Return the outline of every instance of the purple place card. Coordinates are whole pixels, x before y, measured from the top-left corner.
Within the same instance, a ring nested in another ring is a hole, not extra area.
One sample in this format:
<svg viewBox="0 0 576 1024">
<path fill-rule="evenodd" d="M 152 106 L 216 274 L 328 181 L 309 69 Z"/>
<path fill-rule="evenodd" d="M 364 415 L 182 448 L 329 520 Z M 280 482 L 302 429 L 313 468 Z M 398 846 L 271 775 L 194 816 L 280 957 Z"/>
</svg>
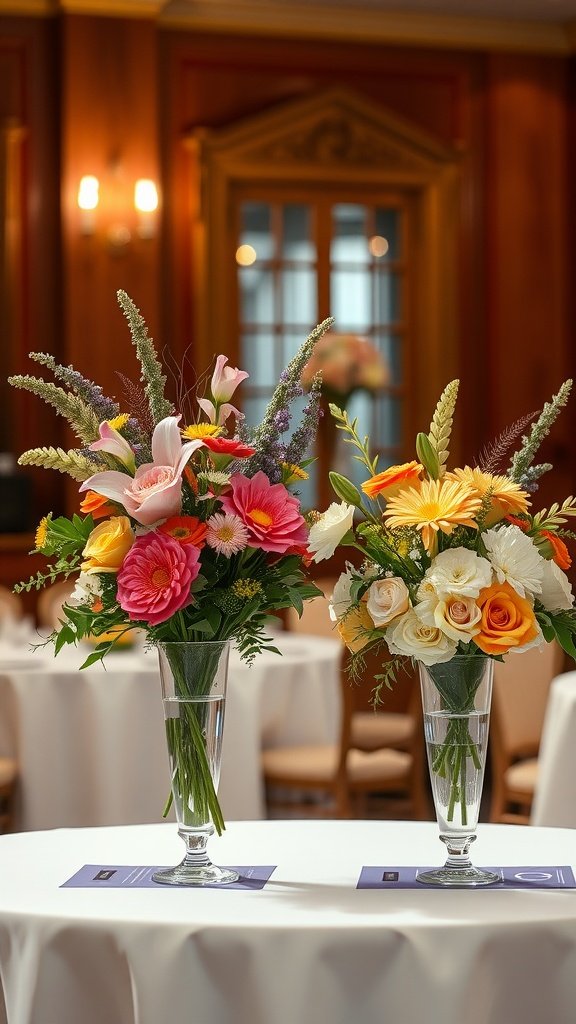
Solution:
<svg viewBox="0 0 576 1024">
<path fill-rule="evenodd" d="M 575 888 L 576 883 L 571 866 L 532 866 L 521 866 L 491 867 L 487 869 L 500 875 L 500 881 L 484 888 L 488 889 L 512 889 Z M 361 870 L 356 889 L 422 889 L 426 888 L 434 890 L 447 888 L 417 881 L 416 875 L 418 871 L 431 869 L 418 866 L 364 866 Z"/>
<path fill-rule="evenodd" d="M 156 866 L 103 865 L 86 864 L 59 887 L 104 888 L 154 888 L 166 890 L 172 887 L 154 881 L 152 875 L 160 868 Z M 201 887 L 228 890 L 262 890 L 275 869 L 276 865 L 257 865 L 255 866 L 232 866 L 240 875 L 239 880 L 233 883 L 205 885 Z M 198 888 L 195 886 L 179 886 L 176 888 Z"/>
</svg>

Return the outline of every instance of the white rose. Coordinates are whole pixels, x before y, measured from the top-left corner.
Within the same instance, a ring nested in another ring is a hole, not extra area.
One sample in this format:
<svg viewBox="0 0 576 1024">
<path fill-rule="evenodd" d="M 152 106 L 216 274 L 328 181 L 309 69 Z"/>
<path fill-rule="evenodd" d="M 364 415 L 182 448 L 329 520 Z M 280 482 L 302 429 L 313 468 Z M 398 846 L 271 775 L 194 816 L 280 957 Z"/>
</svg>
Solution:
<svg viewBox="0 0 576 1024">
<path fill-rule="evenodd" d="M 309 532 L 308 547 L 309 552 L 314 552 L 313 561 L 317 562 L 332 557 L 338 545 L 347 532 L 352 528 L 354 511 L 354 506 L 343 502 L 338 503 L 332 503 L 317 522 L 313 524 Z"/>
<path fill-rule="evenodd" d="M 386 625 L 409 609 L 409 591 L 403 580 L 397 576 L 373 582 L 368 591 L 367 610 L 376 628 Z"/>
<path fill-rule="evenodd" d="M 335 622 L 341 619 L 346 614 L 352 603 L 350 593 L 353 580 L 353 566 L 347 566 L 345 571 L 341 574 L 334 586 L 333 592 L 329 600 L 329 612 L 331 620 Z"/>
<path fill-rule="evenodd" d="M 425 583 L 432 586 L 436 593 L 441 597 L 457 594 L 472 598 L 478 597 L 481 590 L 489 586 L 492 582 L 492 568 L 488 560 L 480 556 L 476 552 L 462 547 L 445 550 L 435 557 L 425 575 L 422 587 Z"/>
<path fill-rule="evenodd" d="M 66 601 L 67 604 L 73 607 L 81 605 L 92 605 L 95 598 L 102 596 L 102 584 L 97 574 L 90 574 L 81 572 L 78 577 L 73 591 Z"/>
<path fill-rule="evenodd" d="M 391 653 L 410 656 L 426 665 L 432 665 L 449 661 L 456 653 L 457 645 L 438 628 L 423 623 L 414 610 L 410 610 L 392 624 L 386 631 L 386 640 Z"/>
<path fill-rule="evenodd" d="M 467 643 L 481 630 L 478 625 L 483 614 L 473 598 L 459 594 L 449 595 L 442 599 L 424 601 L 415 607 L 415 612 L 424 624 L 437 627 L 455 642 L 461 641 Z"/>
<path fill-rule="evenodd" d="M 572 586 L 567 576 L 554 561 L 543 559 L 544 567 L 541 592 L 537 597 L 546 610 L 552 611 L 569 610 L 573 605 Z"/>
</svg>

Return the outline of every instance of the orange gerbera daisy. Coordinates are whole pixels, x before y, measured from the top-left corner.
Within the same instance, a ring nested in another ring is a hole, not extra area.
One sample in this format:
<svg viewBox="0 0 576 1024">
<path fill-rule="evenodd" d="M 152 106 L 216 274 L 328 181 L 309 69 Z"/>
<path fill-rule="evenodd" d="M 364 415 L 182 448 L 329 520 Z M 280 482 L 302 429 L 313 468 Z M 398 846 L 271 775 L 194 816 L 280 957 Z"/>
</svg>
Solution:
<svg viewBox="0 0 576 1024">
<path fill-rule="evenodd" d="M 418 489 L 410 488 L 389 499 L 384 518 L 389 529 L 400 527 L 413 526 L 421 531 L 423 544 L 430 555 L 435 555 L 437 548 L 437 534 L 439 530 L 448 535 L 451 534 L 456 526 L 478 527 L 474 517 L 481 507 L 481 498 L 466 484 L 444 478 L 442 481 L 432 480 L 423 480 Z"/>
<path fill-rule="evenodd" d="M 509 514 L 527 513 L 529 504 L 528 494 L 506 476 L 486 473 L 479 469 L 466 466 L 462 468 L 458 468 L 446 474 L 447 479 L 457 480 L 471 487 L 481 499 L 490 491 L 490 507 L 484 523 L 484 527 L 489 527 L 500 521 Z"/>
<path fill-rule="evenodd" d="M 417 485 L 423 466 L 415 460 L 407 463 L 390 467 L 386 470 L 372 477 L 361 484 L 362 489 L 368 497 L 373 498 L 379 495 L 387 500 L 401 491 L 411 485 Z"/>
</svg>

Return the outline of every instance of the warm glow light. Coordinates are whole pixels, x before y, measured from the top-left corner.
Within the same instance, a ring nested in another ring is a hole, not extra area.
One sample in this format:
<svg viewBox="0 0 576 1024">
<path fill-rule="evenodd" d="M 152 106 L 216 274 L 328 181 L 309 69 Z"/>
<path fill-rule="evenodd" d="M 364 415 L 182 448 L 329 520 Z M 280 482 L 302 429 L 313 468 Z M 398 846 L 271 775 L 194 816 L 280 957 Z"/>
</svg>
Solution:
<svg viewBox="0 0 576 1024">
<path fill-rule="evenodd" d="M 82 177 L 79 184 L 77 200 L 78 207 L 82 210 L 89 211 L 96 209 L 99 202 L 99 179 L 91 175 L 87 175 Z"/>
<path fill-rule="evenodd" d="M 369 241 L 369 250 L 372 255 L 377 258 L 383 257 L 389 251 L 389 243 L 383 236 L 375 235 Z"/>
<path fill-rule="evenodd" d="M 250 266 L 256 261 L 257 257 L 256 250 L 251 245 L 243 244 L 236 249 L 236 262 L 241 266 Z"/>
<path fill-rule="evenodd" d="M 137 211 L 144 213 L 153 213 L 158 207 L 158 193 L 156 185 L 154 181 L 150 179 L 140 179 L 135 182 L 134 193 L 134 205 Z"/>
</svg>

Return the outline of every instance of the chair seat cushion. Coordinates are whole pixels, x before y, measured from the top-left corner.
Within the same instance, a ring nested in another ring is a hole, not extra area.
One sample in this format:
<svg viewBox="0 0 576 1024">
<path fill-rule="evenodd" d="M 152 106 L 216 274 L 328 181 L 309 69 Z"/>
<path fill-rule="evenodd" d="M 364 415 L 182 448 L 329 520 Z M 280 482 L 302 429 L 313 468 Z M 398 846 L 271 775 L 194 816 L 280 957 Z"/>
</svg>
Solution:
<svg viewBox="0 0 576 1024">
<path fill-rule="evenodd" d="M 0 786 L 4 786 L 10 784 L 16 779 L 17 773 L 17 769 L 16 762 L 8 758 L 0 758 Z"/>
<path fill-rule="evenodd" d="M 360 750 L 375 750 L 381 747 L 403 748 L 408 745 L 414 735 L 415 721 L 410 715 L 401 713 L 371 712 L 356 712 L 352 715 L 351 726 L 351 746 Z"/>
<path fill-rule="evenodd" d="M 535 758 L 519 762 L 509 767 L 504 776 L 507 788 L 516 792 L 525 793 L 529 795 L 534 793 L 537 779 L 538 769 L 538 760 Z"/>
<path fill-rule="evenodd" d="M 265 751 L 262 756 L 262 764 L 265 777 L 271 780 L 293 780 L 297 782 L 331 782 L 337 771 L 339 751 L 337 746 L 303 746 L 301 747 L 282 747 Z M 347 762 L 347 772 L 351 782 L 387 781 L 406 778 L 411 770 L 412 758 L 407 753 L 390 749 L 382 749 L 372 752 L 349 750 Z"/>
</svg>

